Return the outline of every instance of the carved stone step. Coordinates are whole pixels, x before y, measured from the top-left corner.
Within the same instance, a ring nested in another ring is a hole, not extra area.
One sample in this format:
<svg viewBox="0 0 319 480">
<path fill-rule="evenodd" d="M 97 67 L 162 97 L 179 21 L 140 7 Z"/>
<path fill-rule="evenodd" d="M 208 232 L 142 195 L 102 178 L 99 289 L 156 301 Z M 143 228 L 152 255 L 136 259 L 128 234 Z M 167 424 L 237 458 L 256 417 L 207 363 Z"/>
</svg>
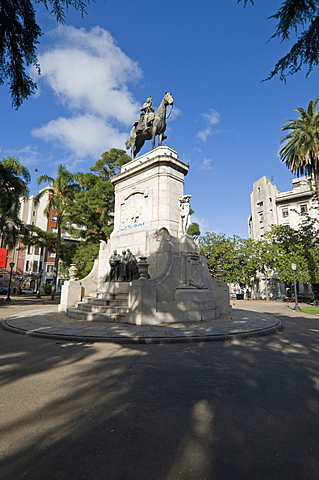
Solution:
<svg viewBox="0 0 319 480">
<path fill-rule="evenodd" d="M 82 311 L 91 312 L 95 312 L 111 314 L 125 314 L 129 311 L 128 310 L 127 306 L 121 306 L 123 305 L 115 306 L 103 306 L 95 304 L 91 304 L 83 302 L 79 302 L 77 305 L 77 309 Z"/>
<path fill-rule="evenodd" d="M 99 292 L 95 292 L 92 296 L 96 297 L 94 298 L 107 299 L 126 299 L 128 298 L 128 294 L 126 293 L 117 293 L 101 292 L 97 291 Z"/>
<path fill-rule="evenodd" d="M 91 305 L 108 306 L 127 306 L 128 304 L 128 299 L 104 299 L 92 297 L 85 297 L 81 303 L 86 303 Z"/>
<path fill-rule="evenodd" d="M 85 321 L 107 322 L 114 323 L 126 323 L 126 314 L 110 314 L 94 312 L 88 312 L 73 307 L 67 309 L 67 315 L 72 318 Z"/>
</svg>

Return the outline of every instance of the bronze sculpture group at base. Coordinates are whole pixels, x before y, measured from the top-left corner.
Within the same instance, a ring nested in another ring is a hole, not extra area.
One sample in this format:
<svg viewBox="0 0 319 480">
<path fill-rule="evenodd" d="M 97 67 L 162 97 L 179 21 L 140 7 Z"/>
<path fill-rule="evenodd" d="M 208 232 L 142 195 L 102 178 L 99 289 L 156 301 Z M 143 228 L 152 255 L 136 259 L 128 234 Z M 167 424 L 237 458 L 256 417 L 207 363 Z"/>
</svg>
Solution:
<svg viewBox="0 0 319 480">
<path fill-rule="evenodd" d="M 138 279 L 139 277 L 137 262 L 135 257 L 129 249 L 122 251 L 122 256 L 116 252 L 118 250 L 114 250 L 109 260 L 109 263 L 111 267 L 109 281 L 114 282 L 127 282 Z"/>
</svg>

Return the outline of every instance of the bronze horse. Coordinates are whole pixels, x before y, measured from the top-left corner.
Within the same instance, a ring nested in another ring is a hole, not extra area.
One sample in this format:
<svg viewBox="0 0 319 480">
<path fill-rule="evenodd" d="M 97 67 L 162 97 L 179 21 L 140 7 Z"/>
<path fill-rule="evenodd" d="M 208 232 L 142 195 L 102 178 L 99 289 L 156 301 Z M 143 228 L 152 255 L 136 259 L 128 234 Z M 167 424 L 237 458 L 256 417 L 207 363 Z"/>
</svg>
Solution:
<svg viewBox="0 0 319 480">
<path fill-rule="evenodd" d="M 127 150 L 131 148 L 131 155 L 133 160 L 139 151 L 140 151 L 146 140 L 152 140 L 152 149 L 156 148 L 155 147 L 155 137 L 158 136 L 158 146 L 162 146 L 162 141 L 167 137 L 163 135 L 166 129 L 166 109 L 168 105 L 173 105 L 174 101 L 171 93 L 166 92 L 158 109 L 154 114 L 154 118 L 151 123 L 152 124 L 145 129 L 141 130 L 137 129 L 138 125 L 135 124 L 130 133 L 130 135 L 126 141 L 125 144 Z"/>
</svg>

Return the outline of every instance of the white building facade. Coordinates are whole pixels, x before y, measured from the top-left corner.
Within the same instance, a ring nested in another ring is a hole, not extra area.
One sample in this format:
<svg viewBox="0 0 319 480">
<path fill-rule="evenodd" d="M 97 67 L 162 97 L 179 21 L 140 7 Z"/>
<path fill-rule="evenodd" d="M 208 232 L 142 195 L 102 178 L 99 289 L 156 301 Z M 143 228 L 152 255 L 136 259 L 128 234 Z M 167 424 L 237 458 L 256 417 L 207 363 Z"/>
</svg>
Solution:
<svg viewBox="0 0 319 480">
<path fill-rule="evenodd" d="M 26 247 L 19 243 L 14 250 L 9 250 L 7 255 L 6 266 L 5 268 L 0 269 L 0 286 L 7 287 L 8 283 L 10 269 L 9 265 L 11 261 L 14 263 L 11 289 L 11 293 L 17 293 L 22 290 L 27 289 L 31 291 L 39 290 L 41 285 L 52 282 L 55 257 L 55 252 L 45 247 L 42 248 L 31 246 Z M 55 210 L 50 210 L 49 215 L 44 213 L 50 197 L 52 189 L 48 186 L 41 190 L 43 193 L 37 204 L 36 199 L 36 195 L 31 195 L 25 199 L 21 199 L 20 219 L 27 225 L 34 225 L 45 231 L 57 232 L 57 218 Z M 72 238 L 68 231 L 63 231 L 62 236 L 69 241 L 78 243 L 79 239 Z M 57 291 L 60 290 L 59 286 L 60 280 L 58 276 Z"/>
<path fill-rule="evenodd" d="M 292 179 L 292 190 L 284 192 L 280 191 L 277 186 L 273 184 L 271 180 L 265 176 L 253 183 L 253 190 L 250 195 L 251 213 L 248 219 L 248 228 L 249 238 L 256 240 L 262 239 L 264 234 L 270 231 L 272 226 L 277 225 L 287 225 L 296 230 L 298 230 L 303 222 L 307 223 L 310 218 L 316 220 L 315 225 L 318 229 L 319 221 L 319 216 L 318 202 L 315 195 L 314 183 L 311 177 L 303 177 Z M 282 283 L 279 287 L 279 278 L 270 271 L 266 278 L 260 274 L 255 282 L 254 288 L 258 298 L 278 298 L 280 291 L 283 295 L 287 294 L 286 288 Z M 299 284 L 298 292 L 306 298 L 312 296 L 312 290 L 310 285 L 303 284 Z"/>
<path fill-rule="evenodd" d="M 310 177 L 301 177 L 292 180 L 292 190 L 284 192 L 280 191 L 276 185 L 274 185 L 270 179 L 265 176 L 257 180 L 253 185 L 253 190 L 250 195 L 251 211 L 248 221 L 249 238 L 256 240 L 261 239 L 266 232 L 270 231 L 273 225 L 288 225 L 297 231 L 302 222 L 307 222 L 309 217 L 318 221 L 318 203 L 314 194 L 314 187 Z"/>
</svg>

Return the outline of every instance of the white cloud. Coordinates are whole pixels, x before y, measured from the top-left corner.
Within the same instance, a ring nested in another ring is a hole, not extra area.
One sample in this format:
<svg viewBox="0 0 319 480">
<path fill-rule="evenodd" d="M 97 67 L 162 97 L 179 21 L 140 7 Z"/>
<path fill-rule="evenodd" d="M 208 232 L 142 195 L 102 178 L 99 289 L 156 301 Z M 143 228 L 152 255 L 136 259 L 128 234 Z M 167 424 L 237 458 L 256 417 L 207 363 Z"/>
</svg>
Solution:
<svg viewBox="0 0 319 480">
<path fill-rule="evenodd" d="M 139 106 L 129 89 L 129 85 L 142 78 L 142 73 L 137 64 L 122 52 L 109 32 L 99 27 L 95 27 L 89 31 L 68 26 L 60 26 L 50 33 L 55 43 L 46 52 L 39 56 L 42 74 L 40 78 L 40 97 L 44 91 L 41 87 L 45 81 L 53 91 L 56 97 L 69 111 L 70 115 L 54 119 L 44 125 L 32 130 L 31 134 L 45 141 L 54 143 L 63 149 L 70 150 L 70 160 L 74 161 L 75 157 L 82 159 L 88 157 L 95 158 L 105 151 L 113 147 L 123 149 L 131 124 L 139 117 Z"/>
<path fill-rule="evenodd" d="M 220 119 L 220 115 L 217 111 L 213 109 L 208 109 L 210 110 L 206 113 L 202 113 L 201 116 L 204 120 L 206 124 L 206 128 L 198 132 L 197 136 L 201 141 L 206 142 L 208 137 L 212 135 L 214 132 L 212 127 L 218 123 Z"/>
<path fill-rule="evenodd" d="M 134 82 L 142 77 L 142 73 L 136 62 L 127 57 L 116 44 L 110 33 L 98 26 L 87 32 L 84 28 L 79 29 L 69 26 L 60 26 L 54 31 L 53 35 L 58 41 L 52 49 L 39 56 L 42 73 L 41 77 L 48 83 L 60 100 L 70 109 L 83 109 L 87 112 L 99 115 L 105 118 L 113 118 L 126 125 L 132 124 L 138 111 L 138 106 L 128 88 L 128 83 Z"/>
<path fill-rule="evenodd" d="M 123 148 L 127 135 L 126 133 L 120 133 L 118 129 L 107 124 L 104 119 L 88 114 L 86 115 L 80 115 L 69 118 L 60 117 L 39 128 L 32 130 L 32 134 L 36 137 L 39 137 L 46 141 L 53 141 L 64 146 L 80 159 L 87 157 L 99 157 L 101 153 L 108 150 L 113 147 L 116 148 Z"/>
<path fill-rule="evenodd" d="M 202 116 L 209 125 L 214 125 L 218 123 L 220 118 L 220 117 L 219 113 L 215 110 L 214 109 L 210 109 L 208 113 L 203 113 Z"/>
<path fill-rule="evenodd" d="M 212 159 L 205 158 L 202 162 L 201 166 L 200 166 L 199 170 L 209 170 L 214 169 L 214 166 L 212 164 Z"/>
<path fill-rule="evenodd" d="M 207 138 L 212 134 L 212 130 L 211 127 L 207 127 L 207 128 L 203 130 L 198 132 L 197 136 L 201 141 L 206 142 Z"/>
<path fill-rule="evenodd" d="M 27 145 L 27 146 L 20 149 L 13 149 L 7 150 L 4 152 L 6 157 L 7 156 L 13 156 L 19 158 L 20 162 L 21 161 L 26 167 L 39 165 L 43 160 L 43 159 L 42 155 L 38 152 L 37 147 L 33 145 Z M 46 158 L 47 162 L 48 158 Z"/>
</svg>

